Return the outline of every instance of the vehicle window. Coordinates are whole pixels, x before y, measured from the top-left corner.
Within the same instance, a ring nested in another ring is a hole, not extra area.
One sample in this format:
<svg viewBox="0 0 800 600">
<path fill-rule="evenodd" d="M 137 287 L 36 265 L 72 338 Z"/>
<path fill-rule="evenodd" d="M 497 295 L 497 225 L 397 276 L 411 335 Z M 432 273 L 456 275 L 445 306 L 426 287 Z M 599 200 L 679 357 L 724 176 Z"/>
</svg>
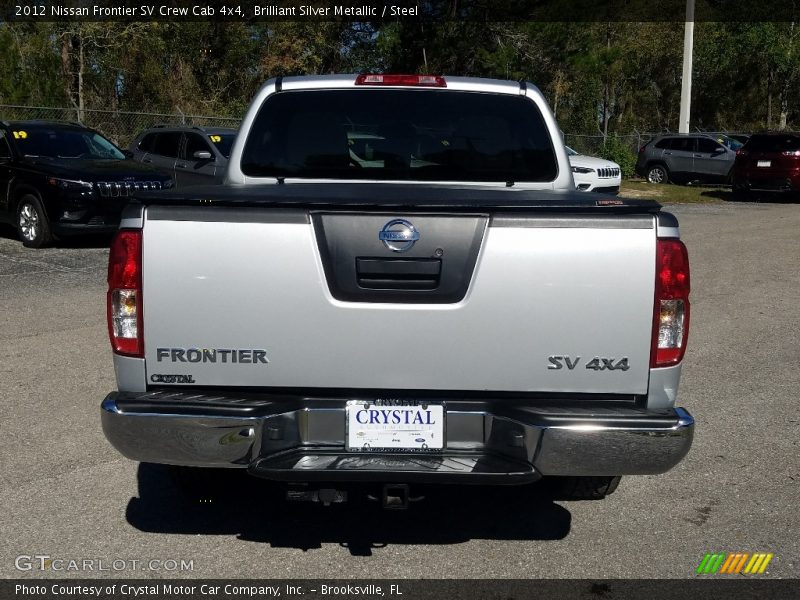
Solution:
<svg viewBox="0 0 800 600">
<path fill-rule="evenodd" d="M 153 151 L 154 146 L 157 134 L 153 133 L 145 135 L 139 143 L 138 145 L 138 149 L 144 152 L 149 152 Z"/>
<path fill-rule="evenodd" d="M 667 149 L 671 147 L 671 144 L 674 138 L 664 138 L 660 140 L 655 144 L 655 148 L 662 149 Z"/>
<path fill-rule="evenodd" d="M 734 151 L 740 149 L 744 144 L 738 140 L 737 140 L 726 135 L 719 135 L 714 139 L 719 143 Z"/>
<path fill-rule="evenodd" d="M 541 114 L 529 99 L 517 96 L 423 89 L 415 90 L 354 89 L 286 92 L 270 96 L 261 107 L 246 142 L 241 162 L 242 171 L 249 176 L 280 176 L 352 179 L 470 181 L 551 181 L 558 175 L 553 145 Z"/>
<path fill-rule="evenodd" d="M 113 143 L 97 133 L 89 130 L 71 129 L 62 130 L 40 127 L 27 127 L 25 131 L 20 132 L 16 139 L 20 152 L 26 156 L 37 156 L 53 158 L 104 159 L 122 160 L 126 157 Z"/>
<path fill-rule="evenodd" d="M 753 135 L 745 145 L 746 150 L 753 152 L 774 152 L 795 151 L 800 150 L 800 136 L 787 134 L 785 135 Z"/>
<path fill-rule="evenodd" d="M 713 140 L 706 138 L 699 138 L 697 141 L 698 145 L 697 150 L 700 153 L 712 153 L 721 146 Z"/>
<path fill-rule="evenodd" d="M 675 151 L 694 152 L 694 146 L 695 138 L 689 137 L 677 137 L 672 139 L 670 149 Z"/>
<path fill-rule="evenodd" d="M 568 156 L 574 156 L 579 155 L 579 153 L 573 149 L 567 146 L 565 146 L 566 152 Z"/>
<path fill-rule="evenodd" d="M 158 133 L 153 147 L 151 151 L 156 154 L 167 157 L 177 158 L 180 139 L 182 134 L 179 132 L 161 132 Z"/>
<path fill-rule="evenodd" d="M 233 134 L 212 134 L 208 136 L 217 149 L 225 158 L 229 158 L 231 153 L 233 144 L 237 135 Z"/>
<path fill-rule="evenodd" d="M 6 159 L 11 158 L 11 151 L 7 141 L 5 138 L 4 132 L 0 131 L 0 159 Z"/>
<path fill-rule="evenodd" d="M 186 133 L 185 155 L 185 159 L 192 160 L 195 152 L 202 151 L 210 152 L 212 155 L 212 161 L 214 157 L 214 153 L 205 140 L 201 135 L 194 133 Z"/>
</svg>

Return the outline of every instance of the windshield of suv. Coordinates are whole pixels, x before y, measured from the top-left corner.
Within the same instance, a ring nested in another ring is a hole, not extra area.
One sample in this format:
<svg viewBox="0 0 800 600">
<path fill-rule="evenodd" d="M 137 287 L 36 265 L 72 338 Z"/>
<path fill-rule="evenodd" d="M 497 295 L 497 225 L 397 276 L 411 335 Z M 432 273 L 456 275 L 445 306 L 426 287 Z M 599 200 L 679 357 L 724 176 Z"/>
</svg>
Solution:
<svg viewBox="0 0 800 600">
<path fill-rule="evenodd" d="M 218 150 L 225 158 L 229 158 L 231 153 L 232 147 L 235 140 L 235 134 L 226 134 L 218 133 L 216 134 L 210 134 L 208 137 Z"/>
<path fill-rule="evenodd" d="M 781 152 L 788 151 L 788 152 L 800 150 L 800 136 L 789 134 L 783 135 L 753 135 L 748 141 L 746 145 L 746 150 L 753 152 Z"/>
<path fill-rule="evenodd" d="M 25 156 L 32 156 L 54 158 L 85 159 L 105 159 L 122 160 L 126 157 L 114 144 L 99 134 L 90 130 L 72 129 L 63 129 L 39 127 L 20 127 L 22 135 L 15 136 L 15 141 L 21 153 Z"/>
<path fill-rule="evenodd" d="M 354 179 L 468 181 L 552 181 L 557 176 L 557 165 L 552 142 L 541 114 L 533 102 L 521 96 L 427 89 L 421 90 L 354 89 L 350 90 L 289 91 L 271 95 L 263 104 L 252 126 L 241 158 L 241 170 L 248 176 Z"/>
</svg>

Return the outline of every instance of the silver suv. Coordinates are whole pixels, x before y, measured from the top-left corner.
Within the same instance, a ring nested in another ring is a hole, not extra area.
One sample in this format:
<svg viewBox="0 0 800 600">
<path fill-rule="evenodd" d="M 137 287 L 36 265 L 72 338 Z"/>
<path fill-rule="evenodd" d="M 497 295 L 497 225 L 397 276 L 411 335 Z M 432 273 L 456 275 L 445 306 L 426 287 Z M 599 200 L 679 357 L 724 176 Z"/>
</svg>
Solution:
<svg viewBox="0 0 800 600">
<path fill-rule="evenodd" d="M 743 146 L 740 142 L 723 134 L 670 134 L 655 138 L 639 149 L 636 172 L 651 183 L 690 183 L 694 182 L 717 183 L 725 183 L 729 182 L 737 150 Z"/>
<path fill-rule="evenodd" d="M 192 185 L 212 184 L 221 183 L 224 176 L 236 133 L 235 129 L 180 125 L 173 126 L 161 125 L 142 131 L 129 147 L 133 158 L 138 161 L 149 164 L 171 174 L 177 188 Z"/>
</svg>

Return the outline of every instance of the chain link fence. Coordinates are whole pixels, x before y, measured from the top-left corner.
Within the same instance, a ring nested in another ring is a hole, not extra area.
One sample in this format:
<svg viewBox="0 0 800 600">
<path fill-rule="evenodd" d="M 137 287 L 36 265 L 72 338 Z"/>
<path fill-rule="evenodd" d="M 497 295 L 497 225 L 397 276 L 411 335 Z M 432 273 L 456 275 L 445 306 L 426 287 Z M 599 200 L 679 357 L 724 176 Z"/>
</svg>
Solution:
<svg viewBox="0 0 800 600">
<path fill-rule="evenodd" d="M 596 156 L 602 153 L 608 138 L 612 138 L 635 154 L 637 153 L 640 148 L 661 133 L 641 132 L 621 135 L 617 134 L 612 134 L 605 136 L 599 134 L 593 135 L 571 134 L 564 134 L 565 144 L 581 154 L 592 155 Z"/>
<path fill-rule="evenodd" d="M 77 109 L 69 108 L 39 107 L 8 105 L 0 105 L 0 120 L 12 121 L 19 120 L 49 120 L 78 122 L 99 131 L 122 148 L 126 148 L 140 131 L 158 125 L 175 125 L 180 124 L 231 128 L 238 129 L 241 119 L 225 117 L 193 115 L 181 113 L 163 113 L 116 111 L 88 109 L 82 110 L 83 118 L 79 118 L 80 113 Z"/>
</svg>

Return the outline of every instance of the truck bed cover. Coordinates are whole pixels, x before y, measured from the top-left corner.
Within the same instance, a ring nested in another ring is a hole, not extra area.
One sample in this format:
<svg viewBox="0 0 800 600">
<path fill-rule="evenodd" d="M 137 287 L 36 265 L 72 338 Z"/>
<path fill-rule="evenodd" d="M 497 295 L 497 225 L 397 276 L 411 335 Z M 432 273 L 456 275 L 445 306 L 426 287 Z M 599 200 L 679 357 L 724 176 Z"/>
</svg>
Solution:
<svg viewBox="0 0 800 600">
<path fill-rule="evenodd" d="M 260 185 L 256 186 L 197 186 L 174 191 L 140 192 L 133 197 L 144 205 L 190 206 L 209 205 L 215 206 L 295 208 L 337 210 L 389 209 L 398 210 L 477 211 L 504 211 L 581 212 L 603 214 L 657 214 L 662 206 L 655 201 L 623 198 L 575 191 L 532 190 L 516 187 L 442 185 L 438 184 L 404 184 L 376 185 L 372 183 L 338 183 L 320 182 Z"/>
</svg>

